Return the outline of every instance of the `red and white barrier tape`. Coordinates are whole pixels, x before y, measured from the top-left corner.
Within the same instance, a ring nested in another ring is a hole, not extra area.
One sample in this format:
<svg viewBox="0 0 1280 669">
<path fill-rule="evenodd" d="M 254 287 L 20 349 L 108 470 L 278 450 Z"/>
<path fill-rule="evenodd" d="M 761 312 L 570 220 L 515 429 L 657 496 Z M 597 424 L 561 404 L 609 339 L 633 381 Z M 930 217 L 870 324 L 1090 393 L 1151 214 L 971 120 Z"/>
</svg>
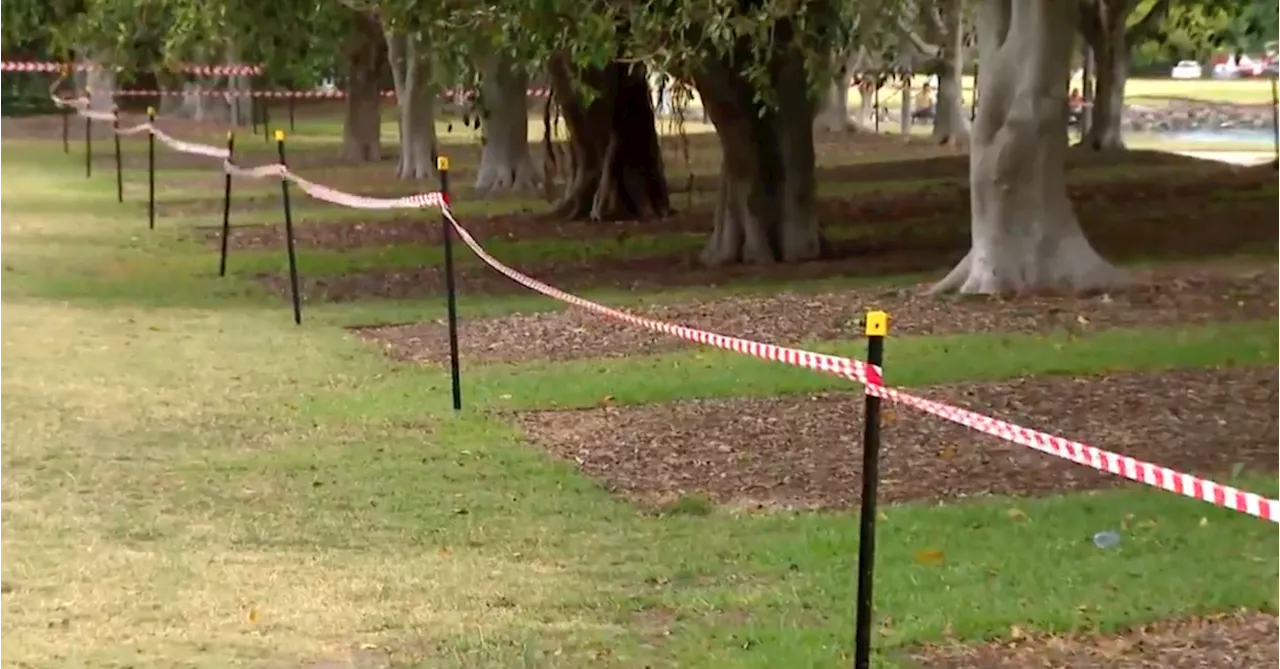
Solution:
<svg viewBox="0 0 1280 669">
<path fill-rule="evenodd" d="M 191 88 L 182 90 L 176 89 L 124 89 L 114 90 L 109 93 L 115 97 L 186 97 L 190 96 L 211 97 L 282 99 L 346 99 L 346 92 L 342 90 L 255 90 L 216 88 Z M 526 91 L 528 97 L 544 97 L 549 94 L 550 88 L 531 88 Z M 442 98 L 451 100 L 457 96 L 456 92 L 449 90 L 439 92 Z M 397 95 L 393 89 L 380 91 L 380 97 L 393 98 Z"/>
<path fill-rule="evenodd" d="M 655 331 L 673 335 L 687 340 L 757 357 L 833 374 L 863 383 L 869 393 L 981 432 L 1092 468 L 1280 524 L 1280 501 L 1224 485 L 1161 466 L 1011 423 L 884 386 L 879 368 L 860 361 L 750 341 L 649 319 L 607 307 L 570 294 L 526 276 L 495 259 L 462 227 L 446 205 L 443 211 L 462 241 L 484 262 L 517 283 L 552 298 Z"/>
<path fill-rule="evenodd" d="M 1280 501 L 1173 470 L 1169 468 L 1105 450 L 1062 437 L 1024 427 L 958 407 L 919 397 L 897 389 L 869 384 L 867 392 L 986 434 L 1108 473 L 1274 522 L 1280 523 Z"/>
<path fill-rule="evenodd" d="M 151 126 L 150 130 L 155 137 L 170 148 L 182 153 L 200 155 L 223 160 L 230 158 L 230 153 L 227 148 L 179 140 L 165 133 L 158 128 Z"/>
<path fill-rule="evenodd" d="M 995 437 L 1115 475 L 1280 524 L 1280 501 L 1105 450 L 884 386 L 881 368 L 858 360 L 747 340 L 643 317 L 586 300 L 522 274 L 492 257 L 454 217 L 442 193 L 428 193 L 389 199 L 365 197 L 333 189 L 302 178 L 280 163 L 244 169 L 231 162 L 227 149 L 174 139 L 147 122 L 118 132 L 131 135 L 147 130 L 176 151 L 223 159 L 224 172 L 246 178 L 282 178 L 291 181 L 314 198 L 358 209 L 440 208 L 460 238 L 483 262 L 513 281 L 545 296 L 653 331 L 751 356 L 839 376 L 864 384 L 866 392 Z M 99 119 L 104 113 L 86 109 L 88 102 L 82 99 L 68 101 L 53 97 L 57 104 L 75 107 L 80 114 Z M 114 120 L 114 114 L 105 114 L 106 120 Z"/>
<path fill-rule="evenodd" d="M 657 332 L 671 335 L 691 341 L 764 359 L 837 375 L 860 383 L 878 385 L 882 382 L 880 369 L 867 363 L 853 359 L 774 345 L 728 336 L 646 318 L 599 304 L 565 292 L 527 276 L 505 265 L 486 252 L 474 238 L 456 220 L 447 206 L 442 209 L 463 242 L 484 262 L 517 283 L 552 298 L 619 320 Z"/>
<path fill-rule="evenodd" d="M 43 62 L 35 61 L 0 61 L 0 71 L 7 72 L 66 72 L 75 71 L 80 72 L 110 69 L 99 64 L 82 62 L 76 63 Z M 261 65 L 241 64 L 219 65 L 205 65 L 185 64 L 169 69 L 173 71 L 208 76 L 242 76 L 264 74 L 265 68 Z"/>
<path fill-rule="evenodd" d="M 176 89 L 158 90 L 125 89 L 111 91 L 114 97 L 186 97 L 190 96 L 211 97 L 285 99 L 291 98 L 312 99 L 341 99 L 346 97 L 345 91 L 339 90 L 256 90 L 213 88 L 193 88 L 180 90 Z M 395 98 L 395 90 L 385 90 L 380 92 L 380 97 Z"/>
</svg>

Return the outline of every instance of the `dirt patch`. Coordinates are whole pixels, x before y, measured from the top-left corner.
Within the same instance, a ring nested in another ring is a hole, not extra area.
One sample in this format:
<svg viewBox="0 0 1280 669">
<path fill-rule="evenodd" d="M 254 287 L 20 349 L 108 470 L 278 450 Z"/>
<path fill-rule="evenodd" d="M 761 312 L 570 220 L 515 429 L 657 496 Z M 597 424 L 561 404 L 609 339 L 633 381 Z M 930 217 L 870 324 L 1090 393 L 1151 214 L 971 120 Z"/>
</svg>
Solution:
<svg viewBox="0 0 1280 669">
<path fill-rule="evenodd" d="M 518 422 L 531 441 L 576 465 L 610 489 L 641 504 L 665 503 L 682 494 L 702 494 L 720 504 L 750 508 L 838 508 L 856 504 L 860 491 L 862 395 L 832 392 L 803 396 L 695 400 L 651 405 L 518 414 Z M 1260 471 L 1275 471 L 1277 379 L 1273 369 L 1239 369 L 1073 378 L 1027 378 L 998 383 L 948 385 L 922 390 L 922 395 L 1194 474 L 1222 474 L 1238 463 Z M 891 405 L 884 424 L 880 493 L 883 502 L 954 500 L 988 495 L 1027 496 L 1117 486 L 1124 480 L 940 420 Z"/>
<path fill-rule="evenodd" d="M 820 181 L 893 185 L 899 179 L 910 187 L 822 202 L 820 216 L 830 230 L 850 224 L 891 223 L 914 218 L 943 215 L 968 208 L 967 163 L 948 157 L 883 163 L 826 167 L 819 170 Z M 1114 176 L 1102 183 L 1087 172 L 1077 172 L 1079 179 L 1068 188 L 1077 204 L 1103 203 L 1114 204 L 1254 193 L 1264 185 L 1274 186 L 1274 174 L 1215 164 L 1192 168 L 1171 160 L 1178 170 L 1138 171 L 1127 177 Z M 520 240 L 544 238 L 575 239 L 623 238 L 634 236 L 679 233 L 705 233 L 708 228 L 706 207 L 695 206 L 659 220 L 634 220 L 600 223 L 549 220 L 542 211 L 527 210 L 482 218 L 467 218 L 463 224 L 481 241 L 493 239 Z M 318 222 L 295 229 L 296 239 L 301 246 L 338 249 L 399 244 L 439 244 L 441 235 L 432 215 L 415 214 L 392 219 Z M 229 240 L 233 249 L 278 248 L 284 241 L 279 225 L 237 225 Z M 385 177 L 375 186 L 362 186 L 351 192 L 374 197 L 400 196 L 408 192 L 403 185 L 387 185 Z M 280 207 L 275 195 L 251 195 L 233 199 L 236 212 L 261 206 Z M 1161 166 L 1166 153 L 1134 152 L 1123 154 L 1121 164 Z M 698 192 L 714 192 L 719 178 L 713 175 L 696 177 L 691 186 Z M 198 205 L 167 205 L 187 213 L 208 213 L 215 204 L 206 200 Z M 220 246 L 220 232 L 215 228 L 205 229 L 206 243 Z M 326 181 L 327 186 L 342 187 L 342 178 Z M 672 190 L 688 189 L 690 184 L 675 183 Z M 1083 162 L 1076 166 L 1081 170 L 1099 165 Z"/>
<path fill-rule="evenodd" d="M 1042 332 L 1056 330 L 1085 331 L 1111 327 L 1189 324 L 1274 317 L 1280 288 L 1274 263 L 1265 269 L 1228 267 L 1205 270 L 1168 269 L 1141 271 L 1134 286 L 1102 296 L 1082 297 L 1000 299 L 932 297 L 924 294 L 925 285 L 866 288 L 816 294 L 794 293 L 734 296 L 701 302 L 644 306 L 631 311 L 654 319 L 770 343 L 792 345 L 810 341 L 846 338 L 857 332 L 855 321 L 866 309 L 883 309 L 892 315 L 894 334 L 934 334 L 964 332 Z M 602 317 L 578 308 L 564 311 L 511 315 L 493 319 L 461 321 L 459 337 L 462 358 L 469 363 L 515 362 L 623 356 L 654 353 L 689 345 L 681 340 Z M 441 321 L 358 329 L 361 335 L 381 345 L 390 355 L 403 360 L 439 364 L 447 358 L 447 328 Z"/>
<path fill-rule="evenodd" d="M 805 263 L 705 268 L 697 261 L 698 238 L 667 240 L 687 245 L 688 250 L 620 244 L 617 251 L 572 257 L 568 248 L 556 250 L 563 260 L 548 256 L 534 260 L 511 258 L 508 251 L 489 249 L 525 274 L 567 290 L 613 287 L 631 291 L 674 286 L 704 286 L 747 281 L 788 281 L 837 276 L 874 276 L 943 270 L 960 260 L 969 247 L 969 221 L 954 208 L 931 218 L 868 220 L 851 201 L 824 201 L 819 207 L 825 220 L 850 222 L 832 229 L 832 259 Z M 1178 198 L 1155 197 L 1121 206 L 1109 201 L 1085 201 L 1077 207 L 1088 237 L 1105 256 L 1118 261 L 1136 258 L 1192 259 L 1244 253 L 1275 252 L 1277 232 L 1270 222 L 1276 218 L 1275 199 L 1258 198 L 1259 190 L 1246 190 L 1236 198 L 1210 198 L 1202 195 Z M 339 301 L 368 298 L 409 298 L 440 294 L 444 281 L 439 265 L 399 269 L 304 277 L 304 293 L 310 300 Z M 458 274 L 460 290 L 464 293 L 512 293 L 526 290 L 479 264 L 463 250 Z M 281 274 L 261 277 L 270 289 L 285 296 L 288 283 Z"/>
<path fill-rule="evenodd" d="M 1163 621 L 1111 635 L 1037 637 L 978 645 L 931 646 L 911 653 L 911 658 L 920 669 L 1026 669 L 1030 668 L 1077 669 L 1104 667 L 1112 669 L 1212 669 L 1273 667 L 1280 663 L 1279 637 L 1276 614 L 1246 611 L 1175 621 Z"/>
</svg>

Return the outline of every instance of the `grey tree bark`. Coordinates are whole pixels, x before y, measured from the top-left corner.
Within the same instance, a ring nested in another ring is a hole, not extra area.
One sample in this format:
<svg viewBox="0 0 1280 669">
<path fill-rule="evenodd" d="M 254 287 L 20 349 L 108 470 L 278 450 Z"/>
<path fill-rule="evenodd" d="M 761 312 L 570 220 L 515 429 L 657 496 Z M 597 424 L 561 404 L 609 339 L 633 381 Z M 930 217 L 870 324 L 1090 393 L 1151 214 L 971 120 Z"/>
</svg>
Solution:
<svg viewBox="0 0 1280 669">
<path fill-rule="evenodd" d="M 1131 44 L 1137 43 L 1162 23 L 1170 8 L 1171 0 L 1159 0 L 1149 5 L 1145 14 L 1130 25 L 1128 18 L 1138 4 L 1136 0 L 1089 0 L 1082 3 L 1078 21 L 1080 32 L 1093 53 L 1096 72 L 1096 83 L 1088 127 L 1081 144 L 1095 150 L 1123 150 L 1123 112 Z"/>
<path fill-rule="evenodd" d="M 912 78 L 908 75 L 900 79 L 901 87 L 901 92 L 899 97 L 900 109 L 900 133 L 905 137 L 911 134 L 913 123 L 912 115 L 913 107 L 913 101 Z"/>
<path fill-rule="evenodd" d="M 861 81 L 871 61 L 866 49 L 859 47 L 844 58 L 844 65 L 833 78 L 832 85 L 827 94 L 821 99 L 820 110 L 815 118 L 815 129 L 830 132 L 842 132 L 864 128 L 873 107 L 874 90 L 868 91 L 859 85 L 860 105 L 857 117 L 851 118 L 849 107 L 849 95 L 855 81 Z"/>
<path fill-rule="evenodd" d="M 426 45 L 420 38 L 387 29 L 388 57 L 391 65 L 399 110 L 399 141 L 400 149 L 397 177 L 403 179 L 423 179 L 436 177 L 437 141 L 435 123 L 435 93 L 432 80 L 432 58 Z"/>
<path fill-rule="evenodd" d="M 483 121 L 484 141 L 475 187 L 478 192 L 535 191 L 541 188 L 542 176 L 534 162 L 529 148 L 528 125 L 528 96 L 529 78 L 526 71 L 505 54 L 493 53 L 482 58 L 480 64 L 481 76 L 480 111 Z"/>
<path fill-rule="evenodd" d="M 778 102 L 776 108 L 760 109 L 753 100 L 753 90 L 728 60 L 708 57 L 694 79 L 710 121 L 715 125 L 722 150 L 722 169 L 713 231 L 701 255 L 702 263 L 712 266 L 740 263 L 798 262 L 819 257 L 826 248 L 815 214 L 816 187 L 813 136 L 814 101 L 807 90 L 807 75 L 801 56 L 782 46 L 775 58 L 772 79 Z"/>
<path fill-rule="evenodd" d="M 866 73 L 858 84 L 859 98 L 859 110 L 856 123 L 866 129 L 875 129 L 875 116 L 878 112 L 875 105 L 877 95 L 876 91 L 881 86 L 878 76 L 873 73 Z"/>
<path fill-rule="evenodd" d="M 970 148 L 971 248 L 965 257 L 933 290 L 985 294 L 1055 291 L 1078 292 L 1106 288 L 1122 281 L 1122 273 L 1102 258 L 1085 238 L 1066 192 L 1065 167 L 1067 112 L 1065 82 L 1069 74 L 1073 32 L 1063 27 L 1076 25 L 1078 4 L 1066 1 L 985 0 L 976 8 L 980 70 L 978 83 L 980 100 Z"/>
<path fill-rule="evenodd" d="M 227 75 L 226 80 L 226 87 L 229 94 L 222 97 L 221 102 L 227 107 L 227 122 L 234 127 L 240 127 L 250 125 L 252 121 L 252 115 L 255 104 L 255 98 L 251 97 L 252 87 L 251 77 L 236 75 Z M 240 62 L 239 53 L 234 43 L 230 42 L 226 48 L 224 58 L 226 64 L 232 65 Z M 266 104 L 266 99 L 260 99 L 257 104 Z"/>
<path fill-rule="evenodd" d="M 932 137 L 942 144 L 961 146 L 968 143 L 970 130 L 969 117 L 963 103 L 962 78 L 964 63 L 964 31 L 963 0 L 933 0 L 921 4 L 916 22 L 923 26 L 923 36 L 918 35 L 907 26 L 907 36 L 918 55 L 928 61 L 930 70 L 938 77 L 934 115 Z"/>
<path fill-rule="evenodd" d="M 341 156 L 343 160 L 354 162 L 375 162 L 381 160 L 381 99 L 379 85 L 381 66 L 386 56 L 384 39 L 379 22 L 362 12 L 353 12 L 344 50 L 347 67 L 347 82 Z"/>
<path fill-rule="evenodd" d="M 100 61 L 91 52 L 77 62 L 87 69 L 80 69 L 76 74 L 77 87 L 82 90 L 87 89 L 90 103 L 90 108 L 96 111 L 109 112 L 115 108 L 114 93 L 116 86 L 116 79 L 114 70 L 100 65 Z"/>
<path fill-rule="evenodd" d="M 934 125 L 932 137 L 940 143 L 958 146 L 967 145 L 970 133 L 969 115 L 963 102 L 962 79 L 964 63 L 964 29 L 962 0 L 937 0 L 932 22 L 937 30 L 935 38 L 941 48 L 935 67 L 938 83 Z"/>
<path fill-rule="evenodd" d="M 828 91 L 823 97 L 821 107 L 814 120 L 815 129 L 827 132 L 843 132 L 852 130 L 857 127 L 850 116 L 848 98 L 850 85 L 853 79 L 853 73 L 846 67 L 842 67 L 834 77 Z"/>
</svg>

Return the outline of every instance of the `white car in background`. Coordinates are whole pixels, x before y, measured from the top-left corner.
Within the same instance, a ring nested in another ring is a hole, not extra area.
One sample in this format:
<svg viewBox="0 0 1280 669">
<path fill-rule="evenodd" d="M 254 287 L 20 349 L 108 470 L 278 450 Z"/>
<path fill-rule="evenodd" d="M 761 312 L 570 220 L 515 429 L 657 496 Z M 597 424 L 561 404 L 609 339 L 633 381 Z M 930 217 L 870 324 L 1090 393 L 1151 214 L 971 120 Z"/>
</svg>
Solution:
<svg viewBox="0 0 1280 669">
<path fill-rule="evenodd" d="M 1170 73 L 1171 78 L 1176 79 L 1199 79 L 1203 75 L 1201 66 L 1198 62 L 1189 60 L 1184 60 L 1177 63 L 1172 69 Z"/>
</svg>

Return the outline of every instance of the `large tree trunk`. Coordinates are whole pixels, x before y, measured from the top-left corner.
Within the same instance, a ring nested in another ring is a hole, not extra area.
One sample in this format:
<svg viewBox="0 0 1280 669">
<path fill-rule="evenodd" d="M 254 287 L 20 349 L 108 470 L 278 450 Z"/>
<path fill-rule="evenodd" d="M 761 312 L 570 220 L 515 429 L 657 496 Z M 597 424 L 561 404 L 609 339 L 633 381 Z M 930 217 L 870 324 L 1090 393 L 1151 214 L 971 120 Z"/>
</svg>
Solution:
<svg viewBox="0 0 1280 669">
<path fill-rule="evenodd" d="M 710 267 L 736 263 L 794 262 L 818 258 L 826 247 L 815 214 L 816 187 L 813 136 L 814 101 L 807 88 L 807 75 L 801 56 L 784 46 L 775 57 L 772 82 L 777 102 L 776 107 L 760 108 L 753 89 L 729 60 L 708 57 L 694 79 L 710 121 L 715 125 L 722 150 L 721 178 L 712 234 L 700 257 Z"/>
<path fill-rule="evenodd" d="M 962 146 L 968 143 L 970 131 L 968 113 L 964 106 L 961 80 L 964 63 L 964 45 L 963 4 L 961 0 L 939 0 L 937 13 L 938 25 L 937 37 L 940 48 L 940 52 L 935 64 L 938 86 L 932 137 L 940 143 L 956 146 Z"/>
<path fill-rule="evenodd" d="M 880 112 L 876 107 L 877 90 L 880 86 L 879 75 L 867 74 L 857 83 L 859 94 L 859 110 L 856 123 L 866 129 L 874 129 L 876 124 L 876 115 Z"/>
<path fill-rule="evenodd" d="M 353 13 L 350 17 L 351 24 L 345 47 L 347 81 L 341 157 L 344 161 L 359 162 L 375 162 L 381 159 L 380 132 L 381 128 L 381 104 L 380 89 L 381 67 L 385 57 L 385 43 L 379 23 L 364 13 Z"/>
<path fill-rule="evenodd" d="M 399 111 L 399 138 L 400 150 L 397 176 L 402 179 L 423 179 L 436 176 L 437 142 L 435 124 L 434 94 L 432 76 L 432 58 L 425 45 L 417 38 L 387 29 L 386 35 L 389 58 L 393 75 Z"/>
<path fill-rule="evenodd" d="M 552 215 L 578 220 L 615 220 L 643 218 L 650 215 L 663 216 L 670 212 L 669 195 L 647 80 L 643 67 L 614 62 L 602 69 L 576 73 L 584 82 L 597 92 L 588 104 L 573 94 L 574 73 L 564 56 L 551 58 L 548 69 L 556 99 L 560 106 L 569 133 L 572 173 L 564 195 Z"/>
<path fill-rule="evenodd" d="M 978 84 L 981 101 L 971 140 L 970 166 L 972 246 L 967 255 L 933 290 L 983 294 L 1016 293 L 1047 290 L 1076 292 L 1102 288 L 1120 282 L 1121 274 L 1094 251 L 1079 225 L 1065 187 L 1067 104 L 1063 83 L 1069 74 L 1073 33 L 1062 28 L 1076 24 L 1077 4 L 1067 1 L 984 0 L 976 9 L 981 68 Z"/>
<path fill-rule="evenodd" d="M 912 87 L 912 78 L 909 74 L 900 79 L 901 85 L 900 102 L 900 132 L 904 137 L 910 135 L 914 121 L 912 114 L 913 110 L 914 94 Z"/>
<path fill-rule="evenodd" d="M 255 100 L 252 96 L 252 84 L 250 76 L 236 75 L 227 75 L 226 80 L 227 95 L 222 96 L 219 100 L 227 109 L 226 115 L 229 124 L 233 127 L 243 127 L 251 124 Z M 234 65 L 240 62 L 239 53 L 234 44 L 229 42 L 224 55 L 226 65 Z M 258 100 L 259 104 L 266 104 L 267 100 L 263 98 Z"/>
<path fill-rule="evenodd" d="M 1118 26 L 1103 27 L 1098 25 L 1082 31 L 1086 41 L 1093 53 L 1096 72 L 1096 86 L 1087 130 L 1082 139 L 1082 144 L 1095 150 L 1123 149 L 1122 120 L 1129 56 L 1123 15 Z M 1086 26 L 1090 22 L 1081 22 Z"/>
<path fill-rule="evenodd" d="M 848 99 L 850 86 L 854 76 L 852 69 L 846 63 L 833 77 L 831 85 L 827 94 L 822 101 L 821 109 L 814 119 L 815 129 L 830 132 L 844 132 L 857 128 L 850 116 Z"/>
<path fill-rule="evenodd" d="M 480 113 L 483 119 L 484 141 L 475 187 L 478 192 L 535 191 L 540 187 L 542 178 L 531 156 L 528 133 L 528 74 L 505 54 L 495 53 L 483 58 L 480 64 L 481 76 Z"/>
<path fill-rule="evenodd" d="M 88 90 L 87 96 L 90 102 L 90 108 L 96 111 L 109 112 L 115 108 L 114 93 L 116 85 L 115 71 L 109 67 L 100 65 L 96 59 L 90 54 L 78 61 L 85 68 L 78 71 L 76 75 L 78 87 L 82 90 Z"/>
</svg>

